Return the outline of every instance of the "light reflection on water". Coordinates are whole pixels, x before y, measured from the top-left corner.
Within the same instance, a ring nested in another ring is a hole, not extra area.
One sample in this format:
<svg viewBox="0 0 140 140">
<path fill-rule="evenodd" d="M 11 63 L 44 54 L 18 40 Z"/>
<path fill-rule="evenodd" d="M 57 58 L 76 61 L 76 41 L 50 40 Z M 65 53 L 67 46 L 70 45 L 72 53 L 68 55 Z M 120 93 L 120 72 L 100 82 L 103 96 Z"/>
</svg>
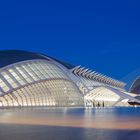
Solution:
<svg viewBox="0 0 140 140">
<path fill-rule="evenodd" d="M 49 109 L 45 108 L 27 109 L 10 109 L 0 110 L 0 138 L 8 140 L 8 136 L 15 137 L 15 135 L 22 140 L 27 139 L 27 138 L 36 140 L 39 139 L 59 139 L 61 140 L 66 139 L 70 140 L 71 139 L 81 139 L 85 140 L 87 139 L 104 140 L 102 139 L 118 140 L 126 138 L 129 139 L 140 139 L 140 108 L 103 108 L 85 109 L 81 108 L 79 109 L 65 108 Z M 4 129 L 11 129 L 8 131 L 4 131 Z M 42 138 L 36 136 L 40 134 Z M 24 134 L 24 137 L 21 136 Z"/>
</svg>

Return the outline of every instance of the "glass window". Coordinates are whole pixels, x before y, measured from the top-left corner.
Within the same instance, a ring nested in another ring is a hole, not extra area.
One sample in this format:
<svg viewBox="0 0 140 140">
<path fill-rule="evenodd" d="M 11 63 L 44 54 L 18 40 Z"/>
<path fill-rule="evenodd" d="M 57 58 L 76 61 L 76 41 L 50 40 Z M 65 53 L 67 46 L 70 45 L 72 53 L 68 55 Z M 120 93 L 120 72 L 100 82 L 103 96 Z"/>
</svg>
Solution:
<svg viewBox="0 0 140 140">
<path fill-rule="evenodd" d="M 21 85 L 25 85 L 26 84 L 23 80 L 14 70 L 15 69 L 10 69 L 8 70 L 15 78 Z"/>
<path fill-rule="evenodd" d="M 2 75 L 6 80 L 13 88 L 17 88 L 18 86 L 14 81 L 6 72 L 3 72 L 1 73 Z"/>
<path fill-rule="evenodd" d="M 16 67 L 16 68 L 18 71 L 25 79 L 28 83 L 31 83 L 32 81 L 29 76 L 27 76 L 23 68 L 19 67 Z"/>
<path fill-rule="evenodd" d="M 10 89 L 2 79 L 0 79 L 0 86 L 4 92 L 8 92 Z"/>
<path fill-rule="evenodd" d="M 29 64 L 25 64 L 27 65 L 22 65 L 22 66 L 31 77 L 36 81 L 38 80 L 38 78 L 31 68 L 30 69 Z"/>
</svg>

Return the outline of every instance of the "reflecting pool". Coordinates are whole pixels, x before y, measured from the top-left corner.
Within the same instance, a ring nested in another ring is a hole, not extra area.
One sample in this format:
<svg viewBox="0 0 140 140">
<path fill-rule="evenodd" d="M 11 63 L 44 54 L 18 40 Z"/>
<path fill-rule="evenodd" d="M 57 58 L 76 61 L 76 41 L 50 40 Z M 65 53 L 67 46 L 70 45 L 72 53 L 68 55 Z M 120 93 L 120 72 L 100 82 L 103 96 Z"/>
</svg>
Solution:
<svg viewBox="0 0 140 140">
<path fill-rule="evenodd" d="M 131 108 L 125 107 L 127 108 L 95 108 L 91 109 L 87 108 L 86 109 L 80 108 L 56 108 L 36 108 L 8 109 L 0 109 L 0 140 L 39 140 L 125 140 L 140 140 L 140 108 L 135 108 L 129 107 Z"/>
</svg>

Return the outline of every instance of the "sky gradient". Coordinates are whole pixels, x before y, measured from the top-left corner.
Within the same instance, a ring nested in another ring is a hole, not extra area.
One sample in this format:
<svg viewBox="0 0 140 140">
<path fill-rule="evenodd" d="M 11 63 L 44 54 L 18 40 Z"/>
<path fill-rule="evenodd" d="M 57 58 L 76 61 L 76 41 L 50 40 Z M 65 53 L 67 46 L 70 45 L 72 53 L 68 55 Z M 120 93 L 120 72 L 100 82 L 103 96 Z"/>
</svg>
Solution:
<svg viewBox="0 0 140 140">
<path fill-rule="evenodd" d="M 139 61 L 140 57 L 139 53 L 140 51 L 140 14 L 139 1 L 120 0 L 114 1 L 110 0 L 96 0 L 98 1 L 90 0 L 53 0 L 35 1 L 25 0 L 24 2 L 18 1 L 4 1 L 4 3 L 0 2 L 0 50 L 16 49 L 39 52 L 46 54 L 71 63 L 77 65 L 81 65 L 87 67 L 115 78 L 120 79 L 132 72 L 140 67 Z"/>
</svg>

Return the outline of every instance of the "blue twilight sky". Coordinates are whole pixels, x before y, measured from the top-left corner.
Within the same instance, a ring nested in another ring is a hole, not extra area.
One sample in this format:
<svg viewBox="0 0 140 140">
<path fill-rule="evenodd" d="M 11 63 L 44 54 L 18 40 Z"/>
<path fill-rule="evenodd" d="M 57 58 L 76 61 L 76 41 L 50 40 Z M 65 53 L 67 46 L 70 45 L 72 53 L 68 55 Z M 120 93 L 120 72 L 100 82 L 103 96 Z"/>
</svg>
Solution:
<svg viewBox="0 0 140 140">
<path fill-rule="evenodd" d="M 116 0 L 118 1 L 110 0 L 46 0 L 42 1 L 42 0 L 35 1 L 26 0 L 22 1 L 18 0 L 16 1 L 8 1 L 0 2 L 0 50 L 11 49 L 17 49 L 26 50 L 44 53 L 69 62 L 77 65 L 82 64 L 80 65 L 85 66 L 118 79 L 122 78 L 131 72 L 139 68 L 140 66 L 139 59 L 140 61 L 140 4 L 139 0 L 135 1 L 123 0 Z"/>
</svg>

